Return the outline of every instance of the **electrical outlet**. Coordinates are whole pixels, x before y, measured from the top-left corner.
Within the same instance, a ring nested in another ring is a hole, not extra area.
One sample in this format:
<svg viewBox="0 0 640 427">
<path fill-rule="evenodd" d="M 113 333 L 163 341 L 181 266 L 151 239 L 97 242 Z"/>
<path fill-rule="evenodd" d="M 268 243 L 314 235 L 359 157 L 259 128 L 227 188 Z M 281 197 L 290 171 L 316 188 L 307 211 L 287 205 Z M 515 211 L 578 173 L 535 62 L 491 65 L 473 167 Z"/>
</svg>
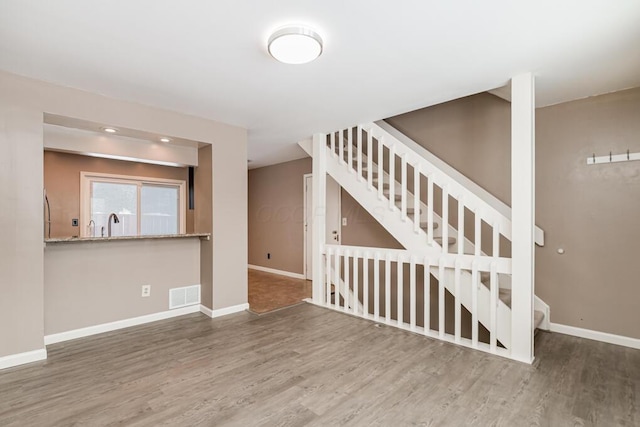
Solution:
<svg viewBox="0 0 640 427">
<path fill-rule="evenodd" d="M 77 227 L 79 224 L 78 219 L 72 219 L 72 221 L 71 222 L 73 227 Z"/>
<path fill-rule="evenodd" d="M 149 285 L 142 285 L 142 297 L 149 297 L 150 295 L 151 286 Z"/>
</svg>

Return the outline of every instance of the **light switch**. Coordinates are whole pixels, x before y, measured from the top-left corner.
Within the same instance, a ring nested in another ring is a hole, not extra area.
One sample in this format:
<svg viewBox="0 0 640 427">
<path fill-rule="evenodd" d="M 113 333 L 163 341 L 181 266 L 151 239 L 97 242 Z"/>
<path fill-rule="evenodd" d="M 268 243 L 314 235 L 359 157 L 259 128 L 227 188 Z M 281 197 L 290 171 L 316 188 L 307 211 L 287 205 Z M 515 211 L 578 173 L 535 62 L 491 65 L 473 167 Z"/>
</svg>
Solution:
<svg viewBox="0 0 640 427">
<path fill-rule="evenodd" d="M 347 226 L 347 219 L 348 218 L 344 217 L 342 219 L 342 226 Z"/>
</svg>

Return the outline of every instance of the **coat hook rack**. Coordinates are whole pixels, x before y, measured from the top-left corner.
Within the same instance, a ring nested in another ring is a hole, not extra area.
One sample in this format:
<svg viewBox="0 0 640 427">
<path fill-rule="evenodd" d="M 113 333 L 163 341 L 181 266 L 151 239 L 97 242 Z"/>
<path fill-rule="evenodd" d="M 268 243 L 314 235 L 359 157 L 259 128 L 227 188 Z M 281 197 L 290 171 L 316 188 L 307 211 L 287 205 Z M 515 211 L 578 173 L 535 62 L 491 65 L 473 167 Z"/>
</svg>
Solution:
<svg viewBox="0 0 640 427">
<path fill-rule="evenodd" d="M 587 157 L 586 161 L 587 165 L 603 164 L 621 162 L 629 161 L 640 160 L 640 153 L 630 153 L 630 149 L 627 149 L 626 153 L 620 154 L 613 154 L 610 150 L 609 155 L 601 156 L 596 157 L 595 153 L 592 154 L 592 156 Z"/>
</svg>

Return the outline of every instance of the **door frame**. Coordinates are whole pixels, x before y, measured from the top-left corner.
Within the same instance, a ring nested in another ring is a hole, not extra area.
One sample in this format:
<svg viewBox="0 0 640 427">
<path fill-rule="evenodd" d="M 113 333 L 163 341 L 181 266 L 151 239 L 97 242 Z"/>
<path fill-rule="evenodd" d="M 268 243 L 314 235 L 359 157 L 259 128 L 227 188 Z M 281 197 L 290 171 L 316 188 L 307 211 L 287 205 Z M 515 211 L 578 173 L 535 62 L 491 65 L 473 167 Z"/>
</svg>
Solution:
<svg viewBox="0 0 640 427">
<path fill-rule="evenodd" d="M 311 280 L 310 275 L 313 273 L 307 269 L 308 261 L 308 256 L 310 256 L 307 251 L 308 241 L 312 236 L 312 230 L 308 230 L 308 228 L 311 224 L 307 224 L 307 214 L 309 209 L 311 208 L 307 203 L 308 196 L 307 179 L 312 178 L 313 174 L 311 173 L 303 174 L 303 249 L 303 274 L 306 280 Z M 341 194 L 342 188 L 338 183 L 339 190 L 337 195 L 338 201 L 337 206 L 338 216 L 339 238 L 337 244 L 341 245 L 342 239 L 342 223 Z"/>
</svg>

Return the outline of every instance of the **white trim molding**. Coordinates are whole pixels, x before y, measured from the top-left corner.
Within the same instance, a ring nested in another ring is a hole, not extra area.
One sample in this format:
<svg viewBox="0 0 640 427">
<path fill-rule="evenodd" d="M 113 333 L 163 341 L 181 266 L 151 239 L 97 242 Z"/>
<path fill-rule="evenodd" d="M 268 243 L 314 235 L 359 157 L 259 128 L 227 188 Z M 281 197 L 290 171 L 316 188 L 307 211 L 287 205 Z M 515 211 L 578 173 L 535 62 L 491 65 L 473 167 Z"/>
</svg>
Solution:
<svg viewBox="0 0 640 427">
<path fill-rule="evenodd" d="M 47 353 L 46 348 L 41 349 L 0 357 L 0 370 L 34 362 L 44 360 L 47 358 Z"/>
<path fill-rule="evenodd" d="M 280 270 L 254 265 L 249 264 L 247 268 L 255 270 L 290 277 L 298 279 L 305 279 L 305 278 L 304 274 L 291 272 Z"/>
<path fill-rule="evenodd" d="M 200 306 L 200 312 L 212 318 L 214 318 L 236 313 L 244 311 L 249 309 L 249 303 L 243 303 L 245 304 L 240 304 L 233 306 L 213 310 L 203 305 Z"/>
<path fill-rule="evenodd" d="M 312 180 L 313 174 L 311 173 L 303 174 L 303 277 L 308 280 L 310 280 L 309 277 L 312 273 L 308 270 L 308 258 L 312 255 L 307 253 L 307 248 L 309 241 L 311 237 L 312 230 L 309 230 L 312 221 L 307 222 L 308 214 L 311 208 L 307 203 L 308 195 L 309 190 L 307 184 L 307 179 L 311 178 Z"/>
<path fill-rule="evenodd" d="M 141 195 L 142 188 L 146 185 L 161 185 L 178 189 L 178 226 L 179 232 L 175 234 L 186 234 L 186 181 L 160 178 L 133 176 L 93 172 L 81 171 L 80 176 L 80 237 L 95 237 L 96 230 L 94 230 L 94 236 L 90 236 L 88 226 L 92 216 L 92 182 L 124 184 L 135 185 L 137 189 L 137 195 L 136 202 L 137 212 L 136 217 L 137 225 L 136 229 L 139 236 L 141 232 L 141 222 L 142 218 Z"/>
<path fill-rule="evenodd" d="M 640 349 L 640 339 L 591 330 L 551 322 L 549 331 L 564 334 L 589 339 L 622 346 L 636 349 Z"/>
<path fill-rule="evenodd" d="M 200 305 L 196 304 L 191 306 L 156 313 L 92 326 L 49 335 L 44 336 L 45 345 L 48 345 L 75 339 L 112 331 L 139 325 L 180 316 L 187 314 L 200 312 Z"/>
</svg>

